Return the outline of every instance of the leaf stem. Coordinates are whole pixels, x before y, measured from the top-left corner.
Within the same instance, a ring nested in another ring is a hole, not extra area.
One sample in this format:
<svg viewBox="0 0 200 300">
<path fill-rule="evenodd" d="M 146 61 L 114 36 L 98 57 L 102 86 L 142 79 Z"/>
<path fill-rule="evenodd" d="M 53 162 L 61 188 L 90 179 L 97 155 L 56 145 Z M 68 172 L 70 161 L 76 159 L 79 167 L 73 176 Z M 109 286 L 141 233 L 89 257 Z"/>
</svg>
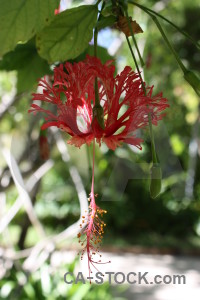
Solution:
<svg viewBox="0 0 200 300">
<path fill-rule="evenodd" d="M 176 51 L 168 39 L 163 29 L 158 20 L 154 15 L 150 14 L 150 15 L 152 19 L 156 25 L 162 36 L 168 47 L 174 56 L 179 66 L 183 72 L 184 74 L 188 71 L 187 70 L 183 64 Z"/>
<path fill-rule="evenodd" d="M 142 67 L 144 66 L 144 62 L 141 55 L 137 44 L 135 39 L 133 31 L 129 17 L 128 13 L 126 8 L 124 9 L 126 17 L 128 23 L 129 29 L 130 30 L 132 39 L 137 51 L 140 61 L 140 63 Z"/>
<path fill-rule="evenodd" d="M 148 8 L 142 5 L 137 3 L 137 2 L 131 0 L 127 1 L 131 4 L 132 4 L 138 7 L 142 10 L 146 12 L 148 14 L 152 13 L 153 14 L 157 16 L 162 19 L 168 23 L 176 29 L 183 35 L 188 39 L 199 49 L 200 49 L 200 44 L 193 39 L 190 35 L 175 24 L 160 14 L 151 9 Z"/>
<path fill-rule="evenodd" d="M 143 79 L 141 75 L 141 72 L 140 72 L 138 64 L 135 56 L 131 45 L 128 37 L 126 35 L 126 38 L 129 48 L 130 51 L 136 67 L 138 73 L 142 84 L 142 87 L 145 93 L 146 93 L 146 89 L 144 84 Z"/>
<path fill-rule="evenodd" d="M 175 58 L 184 75 L 184 78 L 190 85 L 194 90 L 199 97 L 200 95 L 200 81 L 198 77 L 192 72 L 188 70 L 187 69 L 182 62 L 173 46 L 170 42 L 165 33 L 161 25 L 158 20 L 158 18 L 154 15 L 156 15 L 162 18 L 167 21 L 168 20 L 151 10 L 146 8 L 142 6 L 141 10 L 142 9 L 151 17 L 153 21 L 156 25 L 162 36 L 170 51 L 171 51 Z M 142 5 L 138 5 L 133 1 L 128 1 L 133 4 L 133 3 L 139 7 Z M 169 22 L 172 26 L 174 24 L 169 21 Z M 177 28 L 180 32 L 179 28 L 175 26 L 175 28 Z M 198 45 L 199 47 L 198 43 L 196 46 Z"/>
<path fill-rule="evenodd" d="M 96 4 L 98 7 L 99 4 L 102 0 L 98 0 Z"/>
<path fill-rule="evenodd" d="M 151 142 L 152 155 L 152 159 L 153 163 L 158 163 L 156 152 L 155 142 L 154 137 L 153 131 L 151 117 L 149 112 L 148 117 L 149 123 L 149 127 Z M 127 36 L 126 37 L 126 38 L 130 51 L 136 67 L 138 73 L 140 78 L 143 90 L 146 96 L 146 90 L 145 85 L 140 72 L 138 64 L 133 51 L 129 40 Z"/>
<path fill-rule="evenodd" d="M 145 8 L 145 12 L 151 17 L 153 21 L 156 25 L 162 36 L 170 51 L 171 51 L 175 58 L 179 66 L 183 72 L 184 74 L 188 71 L 187 70 L 183 64 L 176 51 L 173 46 L 170 42 L 165 33 L 156 16 L 150 12 L 146 9 Z M 133 3 L 133 1 L 130 2 Z"/>
</svg>

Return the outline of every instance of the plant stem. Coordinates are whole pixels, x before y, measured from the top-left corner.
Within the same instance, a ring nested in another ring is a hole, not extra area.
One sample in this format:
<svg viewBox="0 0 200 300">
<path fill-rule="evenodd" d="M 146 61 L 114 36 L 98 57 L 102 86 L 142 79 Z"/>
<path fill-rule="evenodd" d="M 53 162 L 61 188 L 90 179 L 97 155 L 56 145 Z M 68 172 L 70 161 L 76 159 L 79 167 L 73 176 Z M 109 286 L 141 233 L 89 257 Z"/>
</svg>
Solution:
<svg viewBox="0 0 200 300">
<path fill-rule="evenodd" d="M 152 159 L 153 163 L 156 163 L 154 164 L 158 163 L 156 152 L 155 143 L 153 131 L 151 118 L 150 113 L 148 114 L 149 126 L 150 133 L 151 143 L 152 155 Z"/>
<path fill-rule="evenodd" d="M 128 1 L 131 3 L 136 5 L 142 9 L 151 17 L 153 21 L 156 25 L 162 36 L 170 51 L 171 51 L 175 58 L 184 75 L 184 78 L 190 85 L 194 90 L 199 97 L 200 95 L 200 81 L 198 77 L 192 72 L 186 69 L 186 68 L 182 62 L 172 44 L 171 44 L 164 31 L 158 20 L 158 18 L 154 15 L 156 15 L 162 18 L 167 21 L 172 25 L 174 25 L 179 31 L 181 30 L 177 27 L 171 22 L 166 19 L 160 15 L 154 12 L 154 11 L 144 7 L 145 6 L 138 5 L 133 1 Z M 200 49 L 199 43 L 195 45 Z M 187 34 L 184 35 L 189 38 L 187 35 Z M 190 40 L 194 41 L 190 38 Z"/>
<path fill-rule="evenodd" d="M 92 172 L 92 179 L 91 192 L 93 195 L 94 197 L 94 174 L 95 160 L 95 139 L 93 142 L 93 157 Z M 95 204 L 95 200 L 94 198 L 94 202 Z"/>
<path fill-rule="evenodd" d="M 146 12 L 148 14 L 152 13 L 153 14 L 157 16 L 162 19 L 168 23 L 176 29 L 188 39 L 199 49 L 200 49 L 200 44 L 193 39 L 190 35 L 180 28 L 175 24 L 160 14 L 151 9 L 148 8 L 142 5 L 137 3 L 137 2 L 129 0 L 128 2 L 131 4 L 132 4 L 138 7 L 142 10 Z"/>
<path fill-rule="evenodd" d="M 88 146 L 86 147 L 87 155 L 88 165 L 88 169 L 89 177 L 92 177 L 92 167 L 90 157 L 90 146 Z"/>
<path fill-rule="evenodd" d="M 97 57 L 97 45 L 98 31 L 97 24 L 94 31 L 94 56 Z M 101 8 L 97 22 L 98 23 L 100 21 L 101 17 L 101 13 L 105 5 L 105 4 L 104 0 L 103 3 L 101 7 Z M 103 0 L 99 0 L 97 3 L 97 6 L 101 1 Z"/>
<path fill-rule="evenodd" d="M 152 155 L 152 159 L 153 163 L 158 163 L 156 152 L 154 137 L 153 131 L 151 118 L 150 113 L 148 114 L 149 126 L 151 142 Z M 130 51 L 136 67 L 138 73 L 140 78 L 143 90 L 145 95 L 146 95 L 146 90 L 145 85 L 140 72 L 138 64 L 133 51 L 129 40 L 127 36 L 126 37 L 126 38 Z"/>
<path fill-rule="evenodd" d="M 98 0 L 96 4 L 98 7 L 99 4 L 102 0 Z"/>
<path fill-rule="evenodd" d="M 96 76 L 95 81 L 95 106 L 100 106 L 99 94 L 98 89 L 98 80 Z M 97 45 L 98 33 L 98 29 L 96 25 L 94 32 L 94 56 L 97 57 Z M 101 13 L 105 5 L 105 2 L 103 2 L 100 13 L 98 19 L 97 23 L 99 21 L 101 17 Z M 98 1 L 99 4 L 102 1 Z"/>
<path fill-rule="evenodd" d="M 98 87 L 98 80 L 96 76 L 95 79 L 95 106 L 100 106 L 99 96 Z M 97 46 L 98 30 L 96 25 L 94 32 L 94 56 L 97 57 Z"/>
<path fill-rule="evenodd" d="M 95 106 L 100 106 L 99 94 L 98 87 L 98 80 L 96 76 L 95 81 Z"/>
<path fill-rule="evenodd" d="M 141 73 L 139 69 L 139 67 L 136 59 L 131 45 L 128 37 L 126 35 L 126 38 L 129 48 L 130 51 L 136 67 L 138 73 L 142 84 L 142 87 L 146 95 L 146 91 L 144 83 L 142 78 Z"/>
<path fill-rule="evenodd" d="M 150 12 L 149 13 L 148 9 L 145 9 L 145 11 L 152 19 L 156 25 L 162 36 L 168 47 L 173 54 L 179 66 L 183 72 L 184 74 L 188 71 L 187 70 L 183 64 L 174 48 L 168 39 L 165 33 L 156 16 Z M 130 2 L 133 4 L 133 1 Z"/>
<path fill-rule="evenodd" d="M 154 22 L 159 30 L 168 47 L 173 54 L 179 66 L 183 72 L 184 74 L 188 71 L 187 70 L 180 59 L 177 53 L 172 45 L 169 41 L 157 18 L 157 17 L 153 16 L 155 15 L 150 14 L 151 17 Z"/>
<path fill-rule="evenodd" d="M 97 57 L 97 45 L 98 31 L 98 30 L 96 25 L 94 32 L 94 56 Z"/>
<path fill-rule="evenodd" d="M 141 55 L 137 44 L 135 39 L 133 31 L 130 20 L 128 14 L 126 7 L 125 9 L 124 9 L 128 24 L 130 32 L 131 32 L 132 39 L 137 51 L 140 61 L 140 63 L 142 67 L 144 66 L 144 62 Z"/>
</svg>

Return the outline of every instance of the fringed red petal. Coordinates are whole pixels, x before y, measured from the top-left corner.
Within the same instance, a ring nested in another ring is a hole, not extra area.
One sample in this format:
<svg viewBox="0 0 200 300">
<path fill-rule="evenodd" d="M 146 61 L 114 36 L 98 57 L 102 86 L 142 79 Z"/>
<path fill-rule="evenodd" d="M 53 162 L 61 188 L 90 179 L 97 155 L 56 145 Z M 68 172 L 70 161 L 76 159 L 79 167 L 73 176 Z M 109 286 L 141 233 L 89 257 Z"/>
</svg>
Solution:
<svg viewBox="0 0 200 300">
<path fill-rule="evenodd" d="M 80 148 L 83 144 L 90 144 L 93 139 L 96 139 L 100 145 L 103 140 L 109 148 L 114 150 L 124 142 L 135 146 L 141 149 L 141 145 L 142 140 L 134 137 L 137 129 L 144 128 L 148 125 L 150 116 L 152 120 L 152 124 L 157 125 L 158 121 L 164 117 L 163 111 L 169 106 L 166 98 L 163 98 L 162 92 L 153 97 L 153 86 L 149 87 L 145 86 L 147 93 L 145 94 L 142 88 L 142 84 L 138 73 L 133 72 L 131 68 L 126 66 L 122 72 L 114 77 L 115 68 L 112 64 L 112 60 L 102 64 L 100 59 L 88 55 L 85 60 L 74 64 L 67 62 L 54 68 L 54 81 L 52 86 L 47 82 L 46 78 L 40 80 L 39 84 L 43 89 L 42 93 L 37 93 L 33 94 L 33 100 L 37 100 L 54 104 L 57 108 L 57 113 L 53 113 L 38 106 L 34 103 L 28 112 L 42 112 L 46 114 L 48 123 L 42 127 L 44 128 L 55 126 L 61 128 L 73 137 L 68 142 Z M 93 121 L 93 107 L 95 99 L 94 83 L 96 76 L 98 80 L 100 103 L 104 111 L 104 119 L 105 129 L 100 129 L 98 122 Z"/>
</svg>

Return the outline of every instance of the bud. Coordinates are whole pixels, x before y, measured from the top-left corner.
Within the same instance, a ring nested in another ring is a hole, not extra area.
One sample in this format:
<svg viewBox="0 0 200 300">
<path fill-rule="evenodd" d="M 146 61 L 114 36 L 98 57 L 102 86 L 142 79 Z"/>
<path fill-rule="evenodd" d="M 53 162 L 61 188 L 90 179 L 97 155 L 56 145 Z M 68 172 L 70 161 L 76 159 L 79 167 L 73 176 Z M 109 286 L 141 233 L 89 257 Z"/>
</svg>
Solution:
<svg viewBox="0 0 200 300">
<path fill-rule="evenodd" d="M 162 171 L 159 163 L 154 163 L 151 169 L 151 173 L 150 190 L 150 194 L 151 198 L 155 199 L 160 193 L 161 192 L 162 178 Z"/>
<path fill-rule="evenodd" d="M 197 75 L 193 72 L 191 71 L 187 71 L 186 73 L 185 71 L 184 78 L 191 86 L 192 86 L 196 93 L 200 96 L 200 80 Z"/>
</svg>

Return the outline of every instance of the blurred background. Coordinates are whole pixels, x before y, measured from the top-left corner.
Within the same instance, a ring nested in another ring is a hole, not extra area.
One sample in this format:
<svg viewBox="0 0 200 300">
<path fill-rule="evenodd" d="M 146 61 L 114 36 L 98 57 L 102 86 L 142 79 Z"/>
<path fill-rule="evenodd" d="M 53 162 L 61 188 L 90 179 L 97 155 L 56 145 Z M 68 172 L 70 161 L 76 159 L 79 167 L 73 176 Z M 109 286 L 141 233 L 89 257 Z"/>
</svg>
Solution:
<svg viewBox="0 0 200 300">
<path fill-rule="evenodd" d="M 0 131 L 1 135 L 0 188 L 0 299 L 102 299 L 180 299 L 167 294 L 166 298 L 161 294 L 155 296 L 154 291 L 130 291 L 126 285 L 114 288 L 107 283 L 102 285 L 88 284 L 68 285 L 64 283 L 63 277 L 65 272 L 79 269 L 80 263 L 77 253 L 80 249 L 76 236 L 81 204 L 85 207 L 90 190 L 91 174 L 89 164 L 92 148 L 88 153 L 85 145 L 79 149 L 66 145 L 67 135 L 55 130 L 48 131 L 49 157 L 45 162 L 41 157 L 40 136 L 41 115 L 34 116 L 27 113 L 31 103 L 31 95 L 37 88 L 37 78 L 51 72 L 44 67 L 41 75 L 31 57 L 35 49 L 29 54 L 29 64 L 22 64 L 15 55 L 15 59 L 11 61 L 8 52 L 6 60 L 0 61 Z M 143 73 L 148 86 L 154 85 L 154 93 L 162 91 L 170 105 L 162 122 L 154 130 L 156 145 L 163 173 L 162 193 L 156 200 L 151 199 L 149 193 L 149 174 L 151 158 L 151 147 L 148 130 L 138 133 L 144 140 L 142 152 L 125 144 L 114 152 L 104 146 L 96 148 L 95 177 L 95 191 L 98 195 L 97 202 L 100 207 L 109 211 L 103 218 L 107 225 L 103 239 L 102 252 L 106 252 L 105 257 L 113 257 L 119 262 L 123 262 L 118 269 L 125 272 L 130 264 L 133 268 L 145 265 L 145 259 L 149 261 L 149 268 L 153 268 L 155 263 L 162 264 L 170 271 L 171 266 L 182 266 L 179 270 L 183 273 L 189 270 L 198 273 L 200 269 L 198 264 L 200 251 L 200 159 L 199 100 L 192 88 L 187 84 L 174 58 L 168 49 L 155 25 L 145 12 L 130 4 L 129 12 L 145 32 L 136 36 L 140 48 L 145 62 Z M 196 41 L 200 41 L 200 8 L 198 0 L 164 1 L 143 0 L 138 2 L 160 13 L 192 36 Z M 98 42 L 99 46 L 98 53 L 103 62 L 113 58 L 118 73 L 128 64 L 135 69 L 124 35 L 115 29 L 106 28 L 99 32 Z M 163 27 L 185 65 L 198 73 L 200 68 L 200 52 L 196 47 L 168 23 L 161 21 Z M 67 1 L 61 1 L 61 10 L 82 4 L 92 4 L 93 1 Z M 198 276 L 196 286 L 200 285 Z M 189 261 L 183 267 L 183 261 Z"/>
</svg>

